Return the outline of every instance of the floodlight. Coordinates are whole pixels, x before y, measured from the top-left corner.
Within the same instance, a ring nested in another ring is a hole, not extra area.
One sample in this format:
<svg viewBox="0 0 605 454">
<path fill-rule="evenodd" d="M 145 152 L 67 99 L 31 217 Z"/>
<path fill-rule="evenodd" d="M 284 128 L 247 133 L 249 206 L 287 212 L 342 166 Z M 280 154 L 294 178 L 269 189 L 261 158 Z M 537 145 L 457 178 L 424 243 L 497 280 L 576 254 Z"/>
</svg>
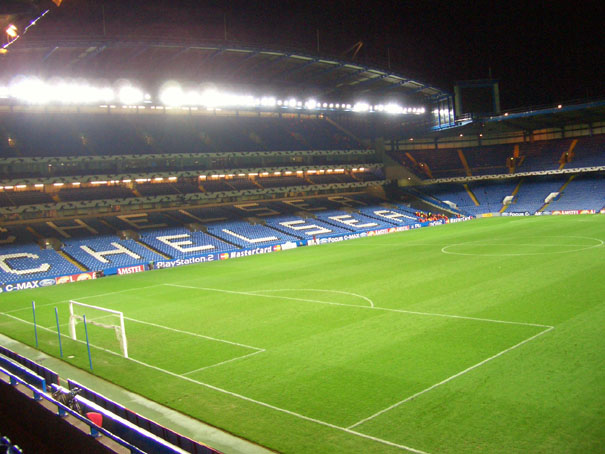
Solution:
<svg viewBox="0 0 605 454">
<path fill-rule="evenodd" d="M 366 112 L 370 110 L 370 105 L 364 102 L 357 102 L 353 107 L 353 111 L 358 112 Z"/>
<path fill-rule="evenodd" d="M 265 107 L 274 107 L 276 104 L 276 99 L 273 97 L 262 97 L 261 100 L 261 105 Z"/>
<path fill-rule="evenodd" d="M 184 93 L 181 87 L 178 83 L 174 82 L 166 82 L 161 88 L 159 94 L 159 98 L 162 103 L 166 106 L 173 106 L 171 107 L 181 106 L 184 102 Z"/>
<path fill-rule="evenodd" d="M 312 110 L 317 108 L 318 106 L 318 105 L 317 101 L 313 99 L 310 99 L 306 101 L 305 106 L 307 109 Z"/>
<path fill-rule="evenodd" d="M 12 24 L 8 26 L 8 27 L 5 31 L 8 36 L 12 38 L 16 38 L 18 34 L 17 31 L 17 27 L 14 25 Z"/>
<path fill-rule="evenodd" d="M 386 113 L 393 114 L 401 114 L 406 113 L 405 109 L 399 105 L 394 103 L 390 103 L 384 106 L 384 110 Z"/>
<path fill-rule="evenodd" d="M 287 103 L 289 107 L 296 107 L 297 103 L 296 99 L 294 98 L 290 98 Z"/>
<path fill-rule="evenodd" d="M 207 107 L 213 108 L 221 105 L 221 96 L 217 90 L 213 89 L 207 89 L 199 96 L 199 100 L 198 104 Z"/>
<path fill-rule="evenodd" d="M 50 97 L 50 92 L 44 82 L 35 77 L 28 77 L 18 76 L 11 82 L 10 89 L 10 94 L 12 97 L 25 102 L 33 104 L 42 104 L 47 102 Z"/>
<path fill-rule="evenodd" d="M 127 105 L 134 105 L 138 104 L 143 101 L 144 97 L 143 91 L 138 88 L 129 85 L 125 85 L 119 89 L 118 96 L 121 103 Z"/>
</svg>

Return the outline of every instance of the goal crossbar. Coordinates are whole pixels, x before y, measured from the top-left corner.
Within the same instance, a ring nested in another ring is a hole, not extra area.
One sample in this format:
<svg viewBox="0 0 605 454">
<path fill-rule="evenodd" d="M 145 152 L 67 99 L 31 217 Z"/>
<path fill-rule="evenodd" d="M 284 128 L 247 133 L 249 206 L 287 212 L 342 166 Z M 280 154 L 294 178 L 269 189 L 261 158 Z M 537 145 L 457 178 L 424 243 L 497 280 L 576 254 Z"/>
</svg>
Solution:
<svg viewBox="0 0 605 454">
<path fill-rule="evenodd" d="M 123 312 L 83 303 L 73 300 L 69 300 L 69 310 L 70 314 L 69 321 L 69 325 L 70 335 L 72 339 L 77 340 L 76 324 L 84 320 L 84 316 L 76 313 L 73 307 L 87 308 L 96 311 L 109 314 L 118 317 L 120 323 L 114 324 L 109 324 L 96 321 L 92 318 L 86 318 L 87 323 L 88 323 L 108 329 L 113 329 L 119 342 L 124 357 L 128 358 L 127 340 L 125 332 L 124 317 Z"/>
</svg>

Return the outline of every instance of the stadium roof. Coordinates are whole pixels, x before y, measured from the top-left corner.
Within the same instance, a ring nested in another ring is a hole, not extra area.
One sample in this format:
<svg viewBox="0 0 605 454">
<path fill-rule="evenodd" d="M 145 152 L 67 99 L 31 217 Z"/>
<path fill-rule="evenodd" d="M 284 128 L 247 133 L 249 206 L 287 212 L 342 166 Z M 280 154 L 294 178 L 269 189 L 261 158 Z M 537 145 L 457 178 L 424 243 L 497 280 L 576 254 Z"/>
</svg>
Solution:
<svg viewBox="0 0 605 454">
<path fill-rule="evenodd" d="M 458 126 L 441 130 L 436 130 L 431 133 L 425 134 L 425 137 L 446 138 L 456 134 L 472 135 L 487 134 L 495 135 L 521 131 L 529 133 L 539 130 L 568 128 L 572 126 L 583 125 L 592 125 L 605 122 L 605 100 L 596 100 L 591 102 L 575 103 L 567 105 L 545 106 L 506 111 L 498 115 L 482 118 L 457 119 Z"/>
<path fill-rule="evenodd" d="M 348 100 L 361 97 L 370 102 L 388 99 L 423 102 L 446 98 L 450 93 L 395 72 L 355 62 L 294 51 L 255 47 L 223 41 L 184 42 L 180 40 L 100 38 L 39 39 L 20 40 L 0 57 L 0 78 L 7 82 L 13 77 L 20 74 L 41 76 L 84 77 L 98 79 L 132 78 L 151 85 L 163 83 L 168 79 L 197 83 L 209 83 L 221 86 L 236 86 L 278 95 L 316 96 L 326 99 Z"/>
</svg>

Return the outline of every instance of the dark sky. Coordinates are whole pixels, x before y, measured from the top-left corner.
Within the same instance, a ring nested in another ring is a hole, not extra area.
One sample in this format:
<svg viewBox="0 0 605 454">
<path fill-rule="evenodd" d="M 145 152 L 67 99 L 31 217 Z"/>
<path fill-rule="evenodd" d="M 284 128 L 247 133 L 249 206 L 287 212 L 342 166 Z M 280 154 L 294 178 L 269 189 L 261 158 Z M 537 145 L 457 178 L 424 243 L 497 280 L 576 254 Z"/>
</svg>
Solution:
<svg viewBox="0 0 605 454">
<path fill-rule="evenodd" d="M 173 37 L 185 36 L 192 29 L 205 38 L 222 38 L 224 17 L 227 23 L 228 37 L 239 41 L 264 44 L 271 47 L 290 47 L 316 53 L 318 29 L 320 53 L 338 57 L 359 40 L 364 43 L 356 60 L 387 67 L 389 53 L 391 68 L 395 71 L 450 91 L 457 80 L 488 78 L 489 74 L 499 81 L 503 109 L 589 98 L 605 98 L 605 0 L 551 0 L 468 1 L 406 0 L 158 0 L 64 0 L 60 10 L 64 12 L 77 5 L 80 11 L 89 10 L 87 19 L 97 23 L 89 29 L 100 29 L 101 7 L 103 4 L 109 30 L 130 30 L 167 26 L 174 31 Z"/>
<path fill-rule="evenodd" d="M 266 42 L 278 42 L 316 49 L 316 29 L 319 29 L 320 50 L 340 54 L 359 40 L 365 43 L 358 58 L 381 62 L 386 66 L 389 47 L 392 68 L 450 91 L 456 80 L 487 78 L 490 74 L 500 82 L 502 104 L 504 108 L 565 101 L 583 98 L 605 97 L 605 1 L 547 1 L 539 0 L 487 2 L 478 1 L 384 0 L 380 1 L 334 0 L 321 2 L 229 0 L 229 21 L 233 34 L 248 38 L 259 37 Z"/>
</svg>

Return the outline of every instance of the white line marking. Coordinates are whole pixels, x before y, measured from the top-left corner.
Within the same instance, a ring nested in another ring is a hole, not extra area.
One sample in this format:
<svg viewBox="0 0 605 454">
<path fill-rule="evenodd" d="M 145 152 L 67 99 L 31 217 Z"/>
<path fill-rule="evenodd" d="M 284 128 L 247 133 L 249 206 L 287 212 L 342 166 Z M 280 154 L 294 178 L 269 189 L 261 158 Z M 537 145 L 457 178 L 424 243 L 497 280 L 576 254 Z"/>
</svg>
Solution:
<svg viewBox="0 0 605 454">
<path fill-rule="evenodd" d="M 457 246 L 488 246 L 492 245 L 496 246 L 500 245 L 509 246 L 514 246 L 518 245 L 525 246 L 558 246 L 546 244 L 548 245 L 533 244 L 529 245 L 512 243 L 508 244 L 477 242 L 456 243 L 444 246 L 440 251 L 445 254 L 467 256 L 490 256 L 494 257 L 507 256 L 520 256 L 541 255 L 558 254 L 578 252 L 602 246 L 605 242 L 597 238 L 578 236 L 548 236 L 546 237 L 559 238 L 577 238 L 593 240 L 599 243 L 590 246 L 582 245 L 576 245 L 564 244 L 558 245 L 559 247 L 572 246 L 585 246 L 578 249 L 559 251 L 537 252 L 515 253 L 504 253 L 492 254 L 474 253 L 456 252 L 448 251 L 448 249 Z"/>
<path fill-rule="evenodd" d="M 86 299 L 93 298 L 127 292 L 137 290 L 152 288 L 164 285 L 165 284 L 157 284 L 149 286 L 132 288 L 123 290 L 94 295 L 85 296 L 77 298 L 71 298 L 77 300 L 75 301 Z M 71 300 L 67 299 L 68 300 L 61 300 L 56 302 L 43 304 L 41 305 L 36 305 L 36 309 L 55 305 L 65 303 L 67 303 Z M 5 314 L 14 313 L 26 310 L 31 310 L 31 305 L 26 307 L 12 310 L 4 312 Z"/>
<path fill-rule="evenodd" d="M 330 302 L 291 297 L 272 295 L 264 295 L 252 292 L 247 292 L 210 288 L 199 287 L 176 284 L 163 284 L 163 285 L 175 287 L 227 293 L 269 298 L 278 299 L 282 299 L 330 305 L 357 308 L 369 310 L 376 310 L 425 316 L 430 316 L 470 320 L 484 322 L 507 324 L 546 328 L 550 328 L 550 325 L 546 325 L 533 323 L 520 322 L 500 320 L 465 316 L 404 310 L 380 307 L 374 307 L 364 306 L 342 303 Z"/>
<path fill-rule="evenodd" d="M 206 366 L 187 372 L 183 373 L 184 376 L 188 375 L 205 370 L 211 368 L 223 365 L 227 363 L 228 363 L 239 360 L 261 353 L 265 352 L 267 350 L 261 349 L 260 350 L 241 356 L 235 357 L 218 363 Z"/>
<path fill-rule="evenodd" d="M 506 349 L 472 366 L 456 374 L 449 377 L 442 381 L 431 386 L 408 397 L 364 419 L 363 419 L 348 427 L 349 430 L 371 420 L 387 412 L 436 388 L 451 381 L 456 378 L 469 372 L 485 364 L 490 361 L 499 357 L 521 346 L 554 329 L 554 326 L 550 326 L 545 330 Z"/>
<path fill-rule="evenodd" d="M 304 291 L 321 292 L 341 294 L 348 295 L 356 297 L 363 299 L 369 303 L 370 307 L 374 307 L 373 301 L 369 298 L 355 293 L 335 290 L 317 289 L 300 288 L 298 289 L 275 289 L 252 291 L 248 293 L 258 294 L 272 292 L 281 292 L 300 291 Z"/>
<path fill-rule="evenodd" d="M 244 344 L 226 340 L 212 337 L 195 333 L 190 332 L 166 326 L 127 317 L 124 317 L 124 319 L 138 323 L 147 325 L 171 331 L 189 335 L 214 341 L 221 342 L 246 348 L 256 350 L 257 352 L 261 351 L 265 351 L 265 349 L 260 348 Z"/>
<path fill-rule="evenodd" d="M 283 413 L 311 422 L 338 430 L 383 444 L 418 454 L 428 454 L 427 452 L 368 435 L 313 418 L 288 410 L 236 393 L 226 390 L 222 388 L 187 377 L 143 362 L 135 359 L 131 357 L 125 358 L 120 354 L 107 349 L 90 344 L 91 347 L 100 350 L 146 367 L 163 373 L 207 388 L 234 397 Z M 33 326 L 33 323 L 5 313 L 6 316 Z M 41 326 L 39 328 L 55 333 L 54 331 Z M 61 333 L 61 336 L 72 340 L 71 338 Z M 75 340 L 79 343 L 86 344 L 81 340 Z"/>
</svg>

